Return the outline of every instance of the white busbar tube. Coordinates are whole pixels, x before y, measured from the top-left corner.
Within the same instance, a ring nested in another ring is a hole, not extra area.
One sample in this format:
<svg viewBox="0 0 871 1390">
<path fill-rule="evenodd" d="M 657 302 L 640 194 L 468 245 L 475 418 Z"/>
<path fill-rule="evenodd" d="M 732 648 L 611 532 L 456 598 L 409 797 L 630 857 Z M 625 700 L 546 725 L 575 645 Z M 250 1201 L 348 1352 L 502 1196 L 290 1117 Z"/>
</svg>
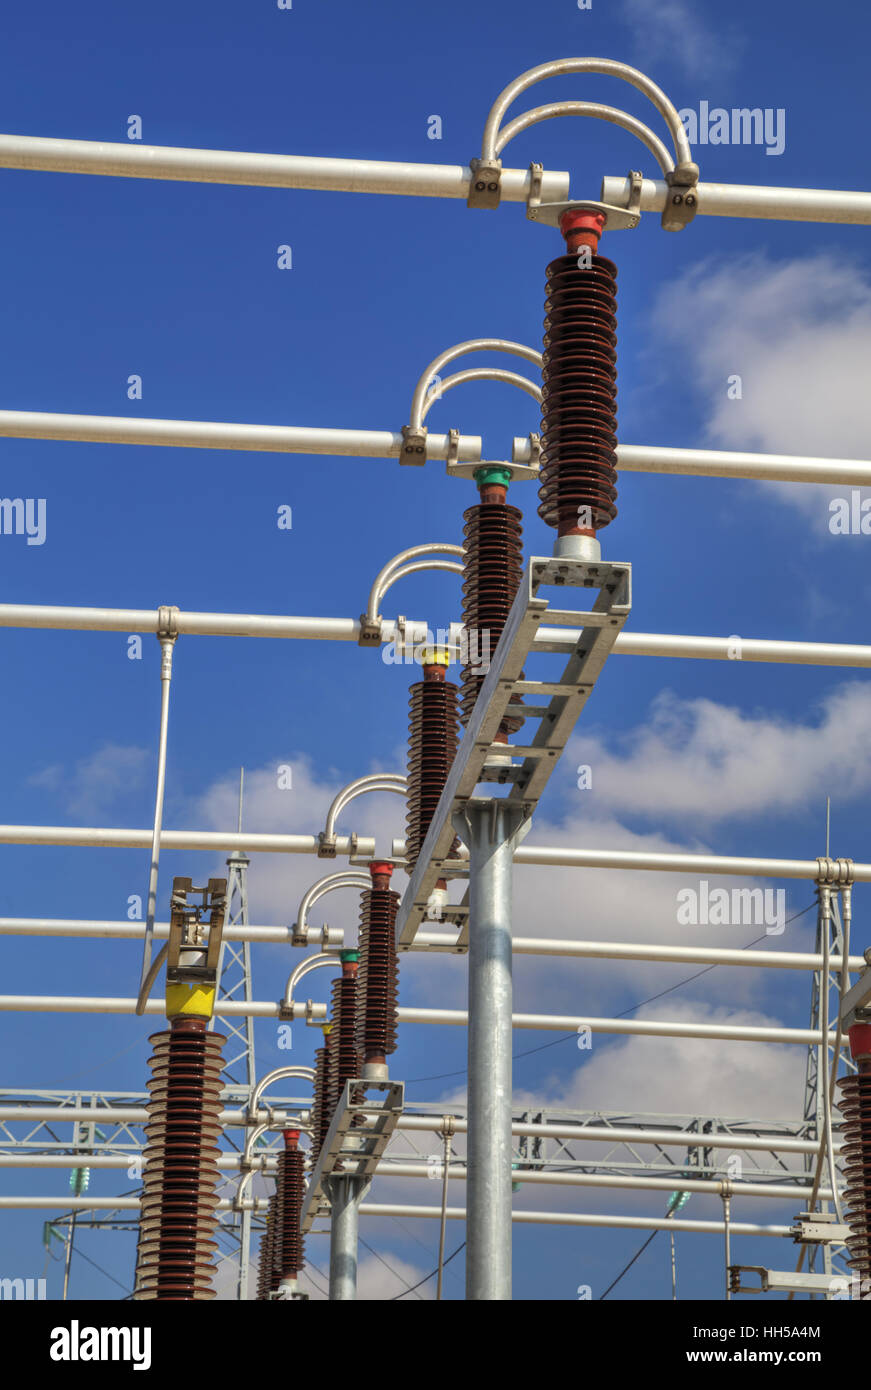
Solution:
<svg viewBox="0 0 871 1390">
<path fill-rule="evenodd" d="M 647 870 L 686 874 L 704 874 L 817 880 L 820 870 L 819 861 L 676 853 L 537 846 L 525 844 L 515 849 L 515 863 L 559 867 Z M 0 826 L 0 844 L 16 844 L 110 848 L 145 848 L 151 843 L 151 831 L 144 829 L 26 826 Z M 160 845 L 168 849 L 286 853 L 317 853 L 319 841 L 314 836 L 163 830 Z M 358 837 L 354 845 L 348 837 L 337 838 L 337 854 L 355 854 L 362 858 L 374 858 L 375 846 L 372 837 Z M 852 863 L 850 873 L 854 882 L 871 882 L 871 864 Z M 403 857 L 404 841 L 393 841 L 394 857 Z M 458 859 L 467 859 L 461 848 Z"/>
<path fill-rule="evenodd" d="M 671 1230 L 703 1234 L 722 1234 L 725 1229 L 724 1222 L 668 1218 L 628 1217 L 560 1212 L 539 1212 L 516 1210 L 511 1213 L 513 1223 L 582 1226 L 605 1228 L 651 1230 Z M 441 1219 L 443 1208 L 391 1204 L 363 1203 L 360 1208 L 361 1215 L 410 1217 Z M 730 1222 L 729 1229 L 734 1234 L 780 1237 L 793 1235 L 793 1229 L 788 1226 Z M 448 1219 L 466 1220 L 466 1208 L 447 1208 L 446 1215 Z"/>
<path fill-rule="evenodd" d="M 60 441 L 265 452 L 398 459 L 404 442 L 401 432 L 147 418 L 10 410 L 0 410 L 0 436 Z M 461 435 L 454 441 L 446 434 L 427 434 L 425 457 L 434 460 L 446 460 L 456 446 L 456 462 L 473 463 L 481 459 L 482 440 L 479 436 Z"/>
<path fill-rule="evenodd" d="M 60 441 L 379 458 L 398 459 L 404 442 L 401 432 L 97 415 L 0 409 L 0 436 Z M 740 451 L 619 444 L 616 450 L 619 470 L 659 474 L 866 486 L 871 484 L 871 461 L 807 456 L 778 455 Z M 474 463 L 481 459 L 482 437 L 462 434 L 454 441 L 446 434 L 428 434 L 425 443 L 427 459 L 446 460 L 455 446 L 457 463 Z M 521 436 L 514 440 L 513 463 L 531 463 L 530 438 Z M 539 360 L 540 354 L 525 350 Z"/>
<path fill-rule="evenodd" d="M 866 225 L 871 223 L 871 193 L 851 190 L 830 190 L 701 182 L 695 190 L 698 214 L 725 217 Z M 643 179 L 640 192 L 641 212 L 663 212 L 670 189 L 664 180 Z M 606 176 L 602 181 L 601 200 L 617 207 L 628 207 L 631 195 L 631 181 L 624 176 Z"/>
<path fill-rule="evenodd" d="M 674 1192 L 675 1177 L 659 1178 L 647 1175 L 554 1171 L 546 1169 L 524 1170 L 519 1168 L 512 1171 L 512 1182 L 534 1185 L 573 1186 Z M 731 1180 L 732 1196 L 797 1201 L 806 1200 L 811 1193 L 811 1180 L 806 1185 L 756 1183 Z M 382 1159 L 376 1171 L 377 1177 L 388 1178 L 432 1179 L 433 1162 L 393 1162 Z M 718 1178 L 688 1179 L 681 1177 L 679 1190 L 718 1196 Z M 467 1180 L 467 1166 L 453 1162 L 448 1169 L 448 1180 Z M 63 1156 L 67 1166 L 81 1164 L 81 1157 Z M 817 1193 L 821 1200 L 831 1200 L 831 1189 Z M 18 1167 L 27 1164 L 26 1155 L 14 1160 Z M 128 1160 L 122 1159 L 110 1166 L 123 1166 Z M 439 1167 L 438 1176 L 442 1175 L 443 1169 Z"/>
<path fill-rule="evenodd" d="M 733 635 L 724 637 L 623 632 L 617 636 L 614 652 L 624 655 L 847 667 L 871 667 L 871 645 L 772 640 Z M 253 637 L 279 639 L 358 641 L 361 633 L 361 621 L 347 618 L 211 613 L 179 611 L 173 620 L 179 635 Z M 159 618 L 157 609 L 119 609 L 44 605 L 0 604 L 0 626 L 33 629 L 152 633 L 158 630 Z M 407 620 L 401 633 L 395 620 L 382 620 L 381 641 L 386 644 L 401 641 L 410 658 L 416 645 L 433 640 L 430 626 L 423 620 Z M 577 645 L 581 630 L 544 625 L 538 629 L 534 645 L 546 649 L 556 643 L 567 650 Z"/>
<path fill-rule="evenodd" d="M 590 1215 L 573 1213 L 514 1211 L 511 1220 L 520 1223 L 670 1230 L 700 1233 L 722 1233 L 724 1226 L 722 1222 L 679 1219 L 666 1219 Z M 60 1209 L 66 1211 L 123 1210 L 138 1211 L 141 1199 L 127 1197 L 109 1198 L 70 1197 L 68 1192 L 45 1196 L 0 1196 L 0 1209 L 34 1210 L 43 1209 Z M 407 1217 L 440 1218 L 443 1209 L 403 1205 L 364 1203 L 359 1208 L 360 1214 L 376 1217 L 395 1215 Z M 793 1233 L 789 1226 L 767 1226 L 736 1222 L 729 1225 L 733 1234 L 775 1236 L 787 1236 Z M 243 1202 L 243 1209 L 262 1211 L 268 1209 L 269 1201 L 266 1197 Z M 466 1220 L 465 1208 L 448 1208 L 446 1214 L 449 1219 Z M 218 1211 L 231 1210 L 235 1203 L 222 1199 L 217 1205 Z M 312 1231 L 313 1235 L 327 1232 Z"/>
<path fill-rule="evenodd" d="M 0 138 L 0 167 L 41 171 L 310 190 L 467 199 L 472 175 L 469 166 L 384 161 L 232 151 L 2 134 Z M 500 185 L 502 201 L 527 203 L 532 191 L 532 171 L 528 169 L 502 169 Z M 543 171 L 540 197 L 543 202 L 563 202 L 569 197 L 569 174 L 565 171 Z"/>
<path fill-rule="evenodd" d="M 513 937 L 512 947 L 516 954 L 574 957 L 588 959 L 652 961 L 657 962 L 726 965 L 740 967 L 818 971 L 823 965 L 823 955 L 781 951 L 760 951 L 732 948 L 682 947 L 601 941 L 582 941 L 559 938 Z M 72 938 L 141 939 L 144 929 L 142 922 L 77 919 L 0 918 L 0 935 L 56 936 Z M 225 927 L 223 939 L 292 944 L 294 932 L 293 926 L 249 925 Z M 417 932 L 411 950 L 456 950 L 457 934 L 444 932 Z M 849 971 L 861 971 L 865 966 L 864 956 L 849 956 Z M 155 923 L 155 939 L 168 938 L 168 923 Z M 832 955 L 830 959 L 831 969 L 840 970 L 842 957 Z"/>
<path fill-rule="evenodd" d="M 597 1143 L 628 1143 L 680 1148 L 704 1147 L 803 1155 L 818 1153 L 819 1143 L 776 1133 L 757 1132 L 751 1135 L 741 1131 L 708 1134 L 695 1131 L 643 1128 L 621 1125 L 588 1125 L 559 1121 L 543 1123 L 512 1121 L 512 1133 L 517 1136 L 550 1139 L 566 1138 Z M 62 1106 L 45 1102 L 18 1106 L 0 1106 L 0 1123 L 50 1121 L 56 1124 L 99 1120 L 106 1123 L 144 1124 L 149 1117 L 145 1106 Z M 236 1128 L 270 1122 L 277 1128 L 288 1127 L 271 1108 L 250 1116 L 241 1109 L 221 1110 L 218 1119 L 223 1126 Z M 416 1132 L 440 1132 L 444 1122 L 443 1114 L 423 1115 L 404 1112 L 398 1119 L 396 1128 Z M 454 1116 L 455 1133 L 465 1133 L 467 1126 L 465 1117 Z M 835 1151 L 840 1152 L 844 1144 L 836 1139 Z"/>
<path fill-rule="evenodd" d="M 531 1185 L 576 1186 L 610 1189 L 646 1190 L 672 1192 L 675 1185 L 673 1178 L 632 1175 L 598 1174 L 583 1172 L 518 1169 L 514 1171 L 512 1181 Z M 0 1154 L 0 1168 L 73 1168 L 82 1166 L 83 1154 L 39 1154 L 22 1150 L 12 1154 Z M 733 1196 L 740 1197 L 800 1201 L 808 1196 L 811 1185 L 756 1183 L 732 1180 Z M 432 1164 L 427 1162 L 392 1162 L 381 1159 L 376 1171 L 378 1177 L 387 1178 L 427 1179 L 431 1177 Z M 86 1159 L 88 1168 L 125 1169 L 143 1152 L 138 1148 L 121 1153 L 104 1154 L 89 1152 Z M 681 1178 L 681 1191 L 717 1196 L 718 1179 L 693 1180 Z M 274 1173 L 279 1155 L 277 1150 L 272 1153 L 251 1156 L 246 1162 L 246 1168 Z M 232 1171 L 238 1170 L 242 1162 L 242 1155 L 223 1153 L 217 1159 L 218 1169 Z M 449 1180 L 465 1181 L 468 1175 L 465 1164 L 450 1164 L 448 1175 Z M 817 1196 L 822 1200 L 831 1200 L 830 1189 L 821 1189 Z"/>
<path fill-rule="evenodd" d="M 819 1030 L 736 1025 L 531 1014 L 512 1014 L 512 1028 L 520 1030 L 576 1032 L 583 1027 L 599 1033 L 801 1044 L 817 1044 L 822 1040 Z M 118 997 L 97 996 L 1 995 L 0 1012 L 134 1013 L 136 1000 Z M 398 1022 L 442 1026 L 467 1026 L 467 1011 L 408 1007 L 399 1007 Z M 216 1014 L 228 1016 L 280 1017 L 281 1005 L 276 1001 L 223 1001 L 215 1006 Z M 326 1017 L 326 1005 L 296 1002 L 291 1005 L 294 1017 L 316 1020 Z M 166 1013 L 162 1001 L 149 1001 L 145 1012 Z M 832 1043 L 836 1034 L 832 1031 L 829 1036 Z"/>
</svg>

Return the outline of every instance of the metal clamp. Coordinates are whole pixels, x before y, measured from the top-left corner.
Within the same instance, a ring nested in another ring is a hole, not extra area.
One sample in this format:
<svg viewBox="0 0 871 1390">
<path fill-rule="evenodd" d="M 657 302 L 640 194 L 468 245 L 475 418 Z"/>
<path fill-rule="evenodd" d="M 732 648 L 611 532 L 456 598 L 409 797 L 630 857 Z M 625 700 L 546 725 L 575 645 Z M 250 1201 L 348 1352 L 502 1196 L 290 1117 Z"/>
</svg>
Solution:
<svg viewBox="0 0 871 1390">
<path fill-rule="evenodd" d="M 468 208 L 495 209 L 500 205 L 501 195 L 501 181 L 502 163 L 500 159 L 485 162 L 477 157 L 470 160 L 471 175 L 467 203 Z"/>
<path fill-rule="evenodd" d="M 834 886 L 841 887 L 853 884 L 853 860 L 845 858 L 840 858 L 836 860 L 826 857 L 817 857 L 818 871 L 815 881 L 822 886 Z"/>
<path fill-rule="evenodd" d="M 399 456 L 400 465 L 409 466 L 423 466 L 426 461 L 426 454 L 427 428 L 423 426 L 415 427 L 408 425 L 402 427 L 402 437 L 403 441 Z"/>
<path fill-rule="evenodd" d="M 680 164 L 673 170 L 666 172 L 665 178 L 669 188 L 661 221 L 663 229 L 671 231 L 682 231 L 694 218 L 698 210 L 698 191 L 699 169 L 695 163 L 690 162 Z"/>
<path fill-rule="evenodd" d="M 380 616 L 373 619 L 363 612 L 360 616 L 360 633 L 358 637 L 358 646 L 365 647 L 377 647 L 381 645 L 382 639 L 382 620 Z M 318 850 L 319 856 L 322 851 Z"/>
<path fill-rule="evenodd" d="M 459 450 L 460 434 L 459 430 L 455 428 L 450 428 L 448 434 L 448 441 L 446 457 L 446 465 L 448 470 L 459 462 Z"/>
<path fill-rule="evenodd" d="M 528 203 L 527 208 L 527 219 L 553 227 L 559 227 L 564 213 L 571 211 L 577 211 L 603 215 L 608 232 L 623 229 L 634 229 L 640 224 L 641 218 L 640 206 L 635 209 L 631 207 L 622 207 L 596 200 L 570 200 L 570 201 L 551 203 Z"/>
<path fill-rule="evenodd" d="M 530 192 L 527 202 L 527 219 L 536 220 L 530 217 L 530 209 L 541 207 L 541 195 L 543 183 L 543 166 L 538 163 L 531 163 L 529 167 L 530 183 Z"/>
<path fill-rule="evenodd" d="M 175 640 L 179 634 L 178 629 L 178 620 L 180 609 L 176 606 L 160 606 L 157 611 L 157 635 L 160 640 Z"/>
</svg>

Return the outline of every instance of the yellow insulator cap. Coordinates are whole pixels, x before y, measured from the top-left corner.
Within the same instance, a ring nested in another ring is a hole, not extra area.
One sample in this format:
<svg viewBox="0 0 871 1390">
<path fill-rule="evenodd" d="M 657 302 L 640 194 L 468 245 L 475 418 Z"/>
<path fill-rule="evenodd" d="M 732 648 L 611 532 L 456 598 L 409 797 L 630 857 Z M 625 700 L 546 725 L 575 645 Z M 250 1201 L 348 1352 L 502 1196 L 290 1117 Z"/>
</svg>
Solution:
<svg viewBox="0 0 871 1390">
<path fill-rule="evenodd" d="M 199 982 L 189 983 L 167 983 L 165 995 L 167 1019 L 171 1019 L 180 1015 L 194 1015 L 211 1019 L 214 1009 L 216 988 Z"/>
<path fill-rule="evenodd" d="M 422 666 L 439 665 L 449 667 L 451 659 L 449 648 L 444 646 L 422 646 L 417 649 L 417 658 Z"/>
<path fill-rule="evenodd" d="M 323 1034 L 325 1038 L 332 1031 L 333 1025 L 330 1023 L 319 1025 Z"/>
</svg>

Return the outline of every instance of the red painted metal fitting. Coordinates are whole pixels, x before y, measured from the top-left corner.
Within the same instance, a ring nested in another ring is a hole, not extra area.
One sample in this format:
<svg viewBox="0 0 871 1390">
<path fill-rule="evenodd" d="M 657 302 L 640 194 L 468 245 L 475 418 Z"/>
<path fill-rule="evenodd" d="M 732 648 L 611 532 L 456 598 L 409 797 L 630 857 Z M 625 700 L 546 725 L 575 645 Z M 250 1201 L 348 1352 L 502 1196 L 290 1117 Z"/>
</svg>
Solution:
<svg viewBox="0 0 871 1390">
<path fill-rule="evenodd" d="M 848 1031 L 852 1059 L 857 1060 L 863 1057 L 871 1058 L 871 1024 L 863 1023 L 852 1026 Z"/>
<path fill-rule="evenodd" d="M 578 251 L 581 246 L 589 246 L 596 255 L 599 240 L 604 230 L 606 219 L 604 214 L 585 212 L 581 210 L 568 210 L 561 216 L 559 226 L 567 245 L 567 250 L 570 254 Z"/>
<path fill-rule="evenodd" d="M 372 878 L 373 888 L 380 889 L 388 889 L 394 866 L 389 861 L 371 861 L 369 865 L 369 871 Z"/>
<path fill-rule="evenodd" d="M 283 1131 L 283 1135 L 286 1149 L 296 1149 L 300 1136 L 300 1130 L 287 1129 Z"/>
</svg>

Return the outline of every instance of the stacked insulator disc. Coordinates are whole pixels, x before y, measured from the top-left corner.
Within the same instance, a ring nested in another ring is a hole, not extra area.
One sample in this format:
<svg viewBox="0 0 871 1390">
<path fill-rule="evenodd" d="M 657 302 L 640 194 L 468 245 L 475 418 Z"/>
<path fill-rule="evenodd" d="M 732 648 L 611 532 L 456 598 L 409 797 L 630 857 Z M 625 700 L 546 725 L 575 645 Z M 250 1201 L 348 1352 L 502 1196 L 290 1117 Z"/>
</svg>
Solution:
<svg viewBox="0 0 871 1390">
<path fill-rule="evenodd" d="M 425 667 L 424 680 L 410 686 L 409 733 L 407 779 L 406 857 L 410 873 L 414 867 L 457 750 L 457 686 L 445 679 L 443 666 L 430 665 Z"/>
<path fill-rule="evenodd" d="M 343 952 L 343 973 L 332 984 L 332 1028 L 328 1064 L 327 1092 L 331 1118 L 348 1080 L 360 1076 L 360 1057 L 356 1037 L 356 1014 L 358 990 L 357 965 L 357 952 Z M 346 955 L 353 956 L 353 960 L 345 960 Z"/>
<path fill-rule="evenodd" d="M 296 1145 L 296 1136 L 290 1141 L 286 1131 L 285 1138 L 286 1147 L 279 1157 L 279 1178 L 276 1195 L 276 1206 L 280 1211 L 280 1238 L 276 1262 L 279 1279 L 295 1279 L 304 1266 L 304 1238 L 300 1230 L 304 1189 L 304 1155 Z"/>
<path fill-rule="evenodd" d="M 397 1047 L 398 965 L 395 941 L 395 921 L 400 895 L 388 887 L 392 866 L 379 861 L 369 865 L 374 887 L 362 893 L 361 916 L 358 936 L 360 961 L 358 980 L 356 1027 L 356 1042 L 365 1064 L 381 1064 Z"/>
<path fill-rule="evenodd" d="M 599 530 L 616 517 L 617 416 L 616 411 L 616 267 L 609 259 L 589 254 L 589 266 L 579 265 L 577 255 L 563 255 L 547 267 L 543 368 L 541 485 L 539 515 L 561 535 Z"/>
<path fill-rule="evenodd" d="M 275 1289 L 276 1283 L 274 1260 L 276 1213 L 276 1202 L 274 1194 L 270 1199 L 266 1219 L 266 1228 L 260 1242 L 258 1264 L 258 1276 L 256 1297 L 258 1301 L 266 1301 Z"/>
<path fill-rule="evenodd" d="M 482 487 L 482 501 L 464 512 L 464 536 L 463 623 L 468 643 L 462 683 L 461 721 L 467 723 L 495 652 L 519 586 L 522 573 L 522 512 L 505 502 L 505 491 L 503 487 Z M 516 731 L 523 721 L 506 716 L 498 731 L 503 735 Z"/>
<path fill-rule="evenodd" d="M 859 1072 L 840 1079 L 841 1099 L 838 1105 L 844 1120 L 844 1138 L 842 1160 L 847 1182 L 845 1196 L 850 1232 L 847 1245 L 850 1255 L 849 1264 L 860 1280 L 860 1298 L 871 1299 L 871 1237 L 871 1059 L 861 1059 Z"/>
<path fill-rule="evenodd" d="M 312 1158 L 316 1160 L 328 1131 L 332 1112 L 330 1108 L 328 1090 L 330 1042 L 332 1032 L 324 1029 L 324 1046 L 315 1051 L 315 1075 L 313 1085 L 312 1128 Z"/>
<path fill-rule="evenodd" d="M 207 1300 L 216 1296 L 212 1287 L 217 1195 L 222 1077 L 222 1035 L 207 1032 L 207 1020 L 181 1015 L 173 1020 L 169 1031 L 153 1035 L 146 1134 L 145 1165 L 138 1254 L 136 1298 L 175 1301 Z"/>
</svg>

